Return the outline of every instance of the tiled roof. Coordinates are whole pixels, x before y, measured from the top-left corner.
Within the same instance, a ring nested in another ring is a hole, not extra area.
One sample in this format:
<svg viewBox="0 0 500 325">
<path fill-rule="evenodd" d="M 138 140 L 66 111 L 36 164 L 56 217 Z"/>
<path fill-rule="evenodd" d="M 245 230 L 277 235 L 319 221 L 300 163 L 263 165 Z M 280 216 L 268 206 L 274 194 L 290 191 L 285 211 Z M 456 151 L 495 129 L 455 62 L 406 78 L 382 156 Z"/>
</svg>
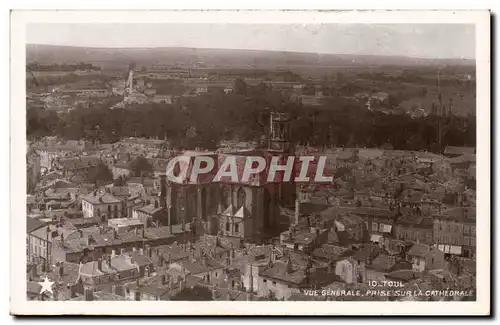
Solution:
<svg viewBox="0 0 500 325">
<path fill-rule="evenodd" d="M 146 213 L 150 215 L 153 215 L 159 212 L 163 212 L 162 211 L 166 212 L 166 209 L 162 207 L 158 206 L 155 207 L 154 203 L 149 205 L 144 206 L 140 207 L 137 207 L 136 210 Z"/>
<path fill-rule="evenodd" d="M 117 198 L 113 195 L 108 193 L 99 193 L 96 195 L 87 195 L 81 198 L 83 199 L 81 200 L 85 200 L 93 204 L 100 204 L 104 203 L 105 204 L 122 203 L 122 200 L 121 200 Z"/>
<path fill-rule="evenodd" d="M 200 257 L 194 259 L 190 259 L 190 258 L 176 262 L 176 263 L 181 265 L 185 268 L 187 272 L 193 275 L 206 272 L 207 270 L 221 269 L 224 267 L 214 259 L 209 256 L 205 256 L 205 261 Z"/>
<path fill-rule="evenodd" d="M 27 233 L 30 233 L 38 229 L 42 228 L 45 224 L 45 223 L 39 220 L 33 218 L 27 217 L 27 225 L 26 223 L 27 229 Z"/>
<path fill-rule="evenodd" d="M 425 257 L 430 250 L 430 247 L 427 245 L 418 243 L 414 243 L 408 252 L 407 254 L 411 256 Z"/>
<path fill-rule="evenodd" d="M 384 272 L 388 272 L 396 263 L 395 262 L 395 257 L 393 257 L 383 254 L 381 254 L 374 259 L 371 266 L 374 269 L 378 271 Z"/>
<path fill-rule="evenodd" d="M 260 276 L 264 278 L 269 278 L 289 283 L 296 285 L 300 285 L 304 283 L 306 278 L 305 274 L 304 269 L 295 267 L 294 269 L 293 266 L 291 272 L 287 272 L 287 265 L 283 263 L 279 262 L 275 262 L 271 267 L 260 273 Z"/>
<path fill-rule="evenodd" d="M 347 255 L 350 252 L 349 249 L 339 246 L 326 244 L 316 249 L 313 252 L 313 256 L 320 258 L 330 260 L 328 259 L 336 260 Z"/>
<path fill-rule="evenodd" d="M 463 147 L 447 146 L 445 149 L 444 154 L 455 154 L 459 155 L 464 154 L 475 154 L 476 152 L 476 148 L 474 147 Z"/>
</svg>

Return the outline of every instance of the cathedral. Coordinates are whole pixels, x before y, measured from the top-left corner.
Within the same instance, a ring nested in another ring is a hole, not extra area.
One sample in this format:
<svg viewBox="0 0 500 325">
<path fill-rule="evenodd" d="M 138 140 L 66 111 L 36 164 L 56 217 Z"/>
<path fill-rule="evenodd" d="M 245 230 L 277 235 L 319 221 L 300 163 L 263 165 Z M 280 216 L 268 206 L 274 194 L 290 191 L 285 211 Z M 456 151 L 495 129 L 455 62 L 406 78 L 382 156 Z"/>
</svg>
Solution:
<svg viewBox="0 0 500 325">
<path fill-rule="evenodd" d="M 244 182 L 227 180 L 214 181 L 212 174 L 197 178 L 196 182 L 182 183 L 173 182 L 162 176 L 160 205 L 167 210 L 169 224 L 194 223 L 207 234 L 238 238 L 245 241 L 255 240 L 273 234 L 279 225 L 278 220 L 280 212 L 280 206 L 294 206 L 296 193 L 293 180 L 285 183 L 267 181 L 265 170 L 249 181 Z M 247 156 L 258 156 L 270 161 L 272 157 L 278 156 L 280 161 L 285 162 L 288 156 L 294 155 L 294 148 L 291 138 L 290 117 L 283 113 L 271 113 L 270 120 L 270 128 L 267 149 L 259 149 L 239 151 L 227 153 L 201 152 L 187 152 L 183 154 L 193 158 L 200 155 L 206 155 L 220 163 L 230 155 L 236 160 L 239 175 L 241 175 Z"/>
</svg>

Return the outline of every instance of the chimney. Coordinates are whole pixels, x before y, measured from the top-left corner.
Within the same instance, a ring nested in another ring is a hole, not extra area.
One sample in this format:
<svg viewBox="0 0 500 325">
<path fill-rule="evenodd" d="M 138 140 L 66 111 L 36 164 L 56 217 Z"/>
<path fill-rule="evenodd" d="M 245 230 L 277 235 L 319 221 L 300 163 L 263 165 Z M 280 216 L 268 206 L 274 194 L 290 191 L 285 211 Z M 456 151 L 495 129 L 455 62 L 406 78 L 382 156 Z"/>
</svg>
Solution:
<svg viewBox="0 0 500 325">
<path fill-rule="evenodd" d="M 93 288 L 85 288 L 84 291 L 85 301 L 93 301 L 94 297 L 94 292 Z"/>
<path fill-rule="evenodd" d="M 116 250 L 114 249 L 112 249 L 111 253 L 111 257 L 113 257 L 113 259 L 116 255 Z"/>
<path fill-rule="evenodd" d="M 180 289 L 181 291 L 184 290 L 185 286 L 185 278 L 183 278 L 185 277 L 181 278 L 179 285 L 180 283 Z"/>
<path fill-rule="evenodd" d="M 293 271 L 293 266 L 291 262 L 291 260 L 292 259 L 288 258 L 286 266 L 286 270 L 287 274 L 291 274 Z"/>
<path fill-rule="evenodd" d="M 297 224 L 299 223 L 300 213 L 300 202 L 298 198 L 295 201 L 295 208 L 294 223 Z"/>
<path fill-rule="evenodd" d="M 167 207 L 166 206 L 166 175 L 161 175 L 160 178 L 160 206 L 163 208 Z"/>
<path fill-rule="evenodd" d="M 113 229 L 113 237 L 114 239 L 118 239 L 118 234 L 116 230 L 117 229 Z"/>
<path fill-rule="evenodd" d="M 70 288 L 70 296 L 71 298 L 75 298 L 77 295 L 77 287 L 76 285 L 72 285 Z"/>
<path fill-rule="evenodd" d="M 150 258 L 152 258 L 152 248 L 148 246 L 146 249 L 147 253 L 147 256 Z"/>
<path fill-rule="evenodd" d="M 97 260 L 97 264 L 98 270 L 102 272 L 102 258 L 100 258 Z"/>
<path fill-rule="evenodd" d="M 335 272 L 334 267 L 334 263 L 333 259 L 330 259 L 328 262 L 328 272 L 329 274 L 333 274 Z"/>
<path fill-rule="evenodd" d="M 36 264 L 32 264 L 30 270 L 31 272 L 31 276 L 33 280 L 36 279 L 37 275 L 37 266 Z"/>
<path fill-rule="evenodd" d="M 62 261 L 59 266 L 59 276 L 61 279 L 64 275 L 64 264 Z"/>
<path fill-rule="evenodd" d="M 145 229 L 144 228 L 141 229 L 142 231 L 141 235 L 144 239 L 145 237 Z"/>
</svg>

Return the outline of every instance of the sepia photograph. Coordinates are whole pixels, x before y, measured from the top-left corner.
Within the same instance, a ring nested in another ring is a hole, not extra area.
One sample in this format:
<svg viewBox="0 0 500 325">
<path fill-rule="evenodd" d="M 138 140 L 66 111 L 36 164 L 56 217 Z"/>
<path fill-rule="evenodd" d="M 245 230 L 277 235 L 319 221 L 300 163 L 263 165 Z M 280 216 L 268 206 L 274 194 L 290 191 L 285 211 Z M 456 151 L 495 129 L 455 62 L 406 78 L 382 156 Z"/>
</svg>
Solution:
<svg viewBox="0 0 500 325">
<path fill-rule="evenodd" d="M 11 123 L 11 186 L 11 313 L 22 315 L 88 314 L 109 315 L 301 315 L 400 315 L 405 313 L 435 315 L 486 315 L 490 313 L 490 156 L 489 11 L 255 12 L 13 11 L 11 17 Z"/>
</svg>

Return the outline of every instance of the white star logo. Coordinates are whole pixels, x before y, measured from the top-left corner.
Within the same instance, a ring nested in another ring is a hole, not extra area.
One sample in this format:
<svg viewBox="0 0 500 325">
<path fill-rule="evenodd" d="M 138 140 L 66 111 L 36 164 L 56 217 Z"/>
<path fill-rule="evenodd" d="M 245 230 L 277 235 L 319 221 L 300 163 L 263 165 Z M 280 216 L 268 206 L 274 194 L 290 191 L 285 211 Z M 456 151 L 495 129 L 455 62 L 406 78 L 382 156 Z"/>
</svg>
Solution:
<svg viewBox="0 0 500 325">
<path fill-rule="evenodd" d="M 43 282 L 39 282 L 39 283 L 42 287 L 40 293 L 41 294 L 47 291 L 51 293 L 53 293 L 52 288 L 52 284 L 53 286 L 54 282 L 52 282 L 47 278 L 49 277 L 45 277 L 45 280 Z"/>
</svg>

